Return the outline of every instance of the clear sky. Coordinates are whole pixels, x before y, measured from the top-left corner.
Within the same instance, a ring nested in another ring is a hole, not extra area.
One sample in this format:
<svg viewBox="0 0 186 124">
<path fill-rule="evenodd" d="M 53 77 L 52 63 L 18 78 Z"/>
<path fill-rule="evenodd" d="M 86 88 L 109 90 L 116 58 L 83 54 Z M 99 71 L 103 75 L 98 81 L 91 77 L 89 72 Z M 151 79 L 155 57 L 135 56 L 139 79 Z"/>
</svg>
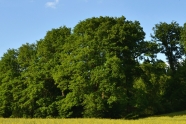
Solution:
<svg viewBox="0 0 186 124">
<path fill-rule="evenodd" d="M 140 22 L 143 28 L 146 33 L 146 40 L 150 40 L 150 33 L 152 33 L 152 28 L 156 24 L 160 22 L 165 22 L 170 23 L 173 21 L 177 21 L 182 27 L 186 20 L 186 14 L 185 16 L 186 8 L 186 0 L 0 0 L 0 58 L 10 48 L 19 48 L 22 44 L 29 43 L 34 43 L 38 40 L 44 38 L 46 32 L 53 28 L 57 28 L 64 25 L 68 27 L 73 28 L 78 22 L 87 18 L 103 16 L 121 17 L 122 15 L 126 17 L 127 20 L 135 21 L 136 20 Z"/>
</svg>

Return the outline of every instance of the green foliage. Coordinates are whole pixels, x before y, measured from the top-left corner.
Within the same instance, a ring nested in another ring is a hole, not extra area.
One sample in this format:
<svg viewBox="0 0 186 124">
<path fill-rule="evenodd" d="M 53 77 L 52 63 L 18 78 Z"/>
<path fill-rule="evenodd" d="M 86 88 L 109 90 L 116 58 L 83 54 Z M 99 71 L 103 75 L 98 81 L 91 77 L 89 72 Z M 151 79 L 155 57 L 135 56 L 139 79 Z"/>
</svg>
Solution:
<svg viewBox="0 0 186 124">
<path fill-rule="evenodd" d="M 166 95 L 167 102 L 170 107 L 171 107 L 170 111 L 182 110 L 186 109 L 185 106 L 186 102 L 185 98 L 186 92 L 185 93 L 186 89 L 186 85 L 185 76 L 186 69 L 185 71 L 186 64 L 185 60 L 182 62 L 180 62 L 177 68 L 176 74 L 171 78 L 173 79 L 169 81 L 167 85 L 167 91 L 165 95 Z"/>
<path fill-rule="evenodd" d="M 180 72 L 184 67 L 180 65 L 179 61 L 183 61 L 184 49 L 183 50 L 184 46 L 185 36 L 184 31 L 185 33 L 185 27 L 183 27 L 179 26 L 179 24 L 175 22 L 170 23 L 172 24 L 162 23 L 158 24 L 153 28 L 154 32 L 154 36 L 152 36 L 153 40 L 157 43 L 159 44 L 159 48 L 161 53 L 164 53 L 168 61 L 168 63 L 170 67 L 168 68 L 167 69 L 167 75 L 169 75 L 171 76 L 170 80 L 167 81 L 165 85 L 164 99 L 163 100 L 165 108 L 165 111 L 169 111 L 167 112 L 178 110 L 183 110 L 184 108 L 183 104 L 185 103 L 185 100 L 183 100 L 183 96 L 185 96 L 181 93 L 185 91 L 185 88 L 184 83 L 180 83 L 180 78 L 182 74 Z"/>
<path fill-rule="evenodd" d="M 98 118 L 136 118 L 142 116 L 157 114 L 167 112 L 173 110 L 181 110 L 185 109 L 186 99 L 185 101 L 186 89 L 185 75 L 186 67 L 185 60 L 179 63 L 179 59 L 184 55 L 183 48 L 185 44 L 185 25 L 182 29 L 175 21 L 170 24 L 162 23 L 155 25 L 154 29 L 153 41 L 144 41 L 145 33 L 139 22 L 126 20 L 124 16 L 116 18 L 110 17 L 93 17 L 80 22 L 75 26 L 73 30 L 64 26 L 47 32 L 45 37 L 34 44 L 30 44 L 26 43 L 21 46 L 17 50 L 13 49 L 8 50 L 0 60 L 0 117 L 20 117 L 31 118 L 35 117 L 42 118 L 60 117 L 65 118 L 75 118 L 79 117 Z M 166 65 L 163 61 L 155 59 L 158 53 L 164 53 L 167 57 L 170 67 Z"/>
<path fill-rule="evenodd" d="M 176 66 L 178 62 L 178 60 L 182 58 L 183 52 L 183 48 L 180 42 L 181 36 L 180 36 L 182 29 L 182 28 L 178 23 L 174 22 L 170 23 L 172 24 L 163 23 L 161 22 L 160 24 L 156 24 L 154 28 L 153 27 L 154 35 L 152 35 L 153 40 L 159 44 L 159 48 L 161 53 L 165 54 L 166 57 L 170 66 L 170 69 L 174 72 L 176 70 Z"/>
<path fill-rule="evenodd" d="M 181 44 L 183 47 L 185 51 L 184 52 L 186 51 L 186 23 L 184 23 L 184 25 L 181 31 L 181 37 L 180 41 L 181 39 Z"/>
<path fill-rule="evenodd" d="M 138 47 L 139 43 L 143 41 L 144 35 L 145 34 L 140 26 L 139 22 L 128 21 L 123 17 L 119 18 L 103 17 L 98 18 L 91 18 L 81 22 L 77 25 L 75 27 L 72 35 L 68 42 L 64 45 L 63 50 L 64 50 L 61 54 L 61 65 L 57 66 L 56 69 L 57 70 L 54 75 L 55 80 L 58 85 L 63 92 L 69 92 L 65 97 L 63 101 L 66 103 L 62 107 L 67 109 L 62 110 L 70 113 L 68 115 L 74 112 L 73 108 L 82 107 L 84 108 L 81 113 L 86 117 L 121 117 L 121 113 L 125 113 L 127 105 L 127 100 L 129 96 L 129 91 L 132 86 L 133 75 L 135 72 L 135 66 L 137 57 L 141 55 L 139 50 L 135 48 Z M 71 101 L 69 102 L 74 104 L 69 106 L 66 102 L 75 98 L 74 97 L 79 100 Z M 115 111 L 116 109 L 115 113 L 107 114 Z M 119 109 L 117 107 L 123 107 Z M 123 109 L 123 111 L 119 110 Z"/>
<path fill-rule="evenodd" d="M 136 90 L 137 104 L 138 108 L 141 112 L 141 114 L 156 114 L 161 113 L 165 111 L 163 108 L 164 108 L 162 104 L 163 97 L 164 95 L 166 82 L 170 79 L 170 76 L 167 76 L 166 73 L 166 65 L 164 62 L 160 61 L 158 61 L 151 63 L 147 61 L 142 64 L 141 67 L 143 71 L 143 75 L 137 80 L 134 86 L 134 87 Z"/>
<path fill-rule="evenodd" d="M 13 86 L 12 84 L 15 82 L 16 78 L 18 78 L 20 75 L 19 64 L 18 66 L 17 57 L 18 53 L 17 50 L 11 49 L 10 49 L 6 52 L 8 53 L 5 53 L 0 62 L 0 80 L 1 78 L 0 82 L 1 86 L 0 84 L 0 116 L 4 117 L 8 117 L 11 116 L 12 112 L 13 92 L 12 91 L 14 87 Z"/>
</svg>

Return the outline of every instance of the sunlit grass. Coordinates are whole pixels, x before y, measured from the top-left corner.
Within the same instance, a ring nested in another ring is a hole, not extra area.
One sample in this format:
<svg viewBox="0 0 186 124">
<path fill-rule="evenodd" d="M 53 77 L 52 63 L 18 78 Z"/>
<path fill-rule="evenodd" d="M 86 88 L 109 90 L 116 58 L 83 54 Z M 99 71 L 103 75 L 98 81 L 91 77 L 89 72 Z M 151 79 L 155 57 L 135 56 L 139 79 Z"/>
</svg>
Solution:
<svg viewBox="0 0 186 124">
<path fill-rule="evenodd" d="M 135 120 L 131 120 L 117 119 L 118 120 L 110 119 L 17 119 L 11 118 L 7 119 L 1 118 L 0 120 L 0 124 L 186 124 L 186 111 L 183 111 L 181 112 L 166 114 L 158 116 L 150 117 L 142 119 Z"/>
</svg>

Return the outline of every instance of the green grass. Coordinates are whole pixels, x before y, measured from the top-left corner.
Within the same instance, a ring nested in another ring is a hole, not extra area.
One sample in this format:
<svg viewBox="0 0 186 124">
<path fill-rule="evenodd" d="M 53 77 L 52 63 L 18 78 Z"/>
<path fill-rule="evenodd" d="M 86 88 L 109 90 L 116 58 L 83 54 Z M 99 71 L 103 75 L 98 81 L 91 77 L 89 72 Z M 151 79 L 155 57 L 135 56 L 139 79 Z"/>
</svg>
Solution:
<svg viewBox="0 0 186 124">
<path fill-rule="evenodd" d="M 1 118 L 0 120 L 0 124 L 186 124 L 186 111 L 180 111 L 182 112 L 178 112 L 161 115 L 151 117 L 135 120 L 128 120 L 116 119 L 118 120 L 110 119 L 17 119 L 11 118 L 7 119 Z"/>
<path fill-rule="evenodd" d="M 161 115 L 160 115 L 156 117 L 166 116 L 170 117 L 181 116 L 186 116 L 186 109 L 185 111 L 175 112 Z"/>
</svg>

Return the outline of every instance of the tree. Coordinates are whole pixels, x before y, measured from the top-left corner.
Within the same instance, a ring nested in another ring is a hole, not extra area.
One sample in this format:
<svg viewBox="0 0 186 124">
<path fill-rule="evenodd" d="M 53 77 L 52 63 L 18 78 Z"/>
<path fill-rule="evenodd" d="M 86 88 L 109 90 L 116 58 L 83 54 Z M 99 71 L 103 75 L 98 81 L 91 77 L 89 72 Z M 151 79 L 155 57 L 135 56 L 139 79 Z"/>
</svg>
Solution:
<svg viewBox="0 0 186 124">
<path fill-rule="evenodd" d="M 10 117 L 12 115 L 13 105 L 13 98 L 14 94 L 13 89 L 14 88 L 13 85 L 15 81 L 16 83 L 16 77 L 17 79 L 20 75 L 20 70 L 19 65 L 17 59 L 18 54 L 17 50 L 13 49 L 9 49 L 3 56 L 0 61 L 0 94 L 0 116 L 3 117 Z"/>
<path fill-rule="evenodd" d="M 24 44 L 17 49 L 10 49 L 4 55 L 0 61 L 0 117 L 43 117 L 63 117 L 67 118 L 86 117 L 111 118 L 133 118 L 142 116 L 162 113 L 177 110 L 181 110 L 185 109 L 186 100 L 184 100 L 186 92 L 186 84 L 185 77 L 186 67 L 185 60 L 181 62 L 179 60 L 184 55 L 183 48 L 185 48 L 185 41 L 186 23 L 182 29 L 175 21 L 170 24 L 164 23 L 157 24 L 153 29 L 152 41 L 144 41 L 145 32 L 138 21 L 129 21 L 124 16 L 116 18 L 108 17 L 95 17 L 89 18 L 78 23 L 73 30 L 64 26 L 48 31 L 45 37 L 34 44 Z M 158 52 L 164 53 L 169 63 L 170 67 L 160 60 L 156 58 Z"/>
<path fill-rule="evenodd" d="M 170 80 L 170 75 L 169 77 L 166 73 L 166 65 L 163 61 L 159 60 L 151 62 L 147 60 L 140 65 L 140 66 L 142 70 L 143 73 L 142 73 L 140 78 L 136 79 L 134 86 L 135 91 L 134 98 L 136 109 L 136 113 L 138 116 L 142 115 L 148 115 L 159 114 L 165 112 L 166 110 L 164 106 L 165 104 L 163 103 L 164 99 L 164 94 L 166 90 L 165 87 L 168 80 Z"/>
<path fill-rule="evenodd" d="M 179 24 L 175 22 L 173 22 L 170 24 L 168 24 L 164 22 L 164 23 L 157 24 L 153 29 L 154 31 L 154 36 L 152 36 L 153 40 L 159 44 L 160 52 L 165 54 L 166 57 L 168 61 L 170 67 L 171 68 L 166 71 L 168 72 L 167 74 L 171 76 L 170 80 L 168 80 L 165 86 L 166 89 L 164 95 L 164 103 L 166 103 L 165 107 L 167 110 L 165 111 L 171 112 L 169 111 L 183 110 L 184 107 L 180 107 L 186 102 L 183 99 L 185 87 L 185 83 L 182 81 L 181 77 L 183 77 L 181 73 L 184 69 L 184 66 L 180 66 L 180 60 L 181 58 L 183 62 L 184 48 L 185 42 L 185 27 L 183 27 L 179 26 Z"/>
<path fill-rule="evenodd" d="M 184 54 L 186 50 L 186 24 L 185 22 L 182 30 L 181 33 L 181 44 L 184 48 Z"/>
<path fill-rule="evenodd" d="M 186 109 L 185 105 L 186 103 L 185 97 L 186 93 L 186 79 L 185 75 L 186 71 L 186 60 L 183 61 L 178 64 L 177 72 L 175 76 L 174 75 L 174 80 L 176 83 L 177 84 L 172 86 L 174 87 L 172 88 L 174 92 L 173 93 L 171 97 L 172 101 L 172 109 L 176 111 L 181 111 Z"/>
<path fill-rule="evenodd" d="M 159 48 L 161 53 L 165 54 L 166 58 L 167 59 L 171 69 L 173 73 L 176 71 L 176 66 L 178 62 L 178 60 L 182 58 L 183 53 L 183 49 L 180 43 L 180 35 L 182 28 L 179 24 L 175 22 L 171 22 L 171 24 L 168 24 L 164 22 L 159 23 L 161 24 L 156 24 L 154 28 L 153 26 L 154 35 L 151 35 L 153 41 L 159 44 Z"/>
<path fill-rule="evenodd" d="M 55 67 L 59 65 L 60 63 L 60 54 L 63 50 L 63 46 L 66 41 L 71 34 L 71 29 L 64 26 L 63 27 L 57 28 L 47 32 L 46 36 L 44 38 L 37 42 L 37 65 L 34 64 L 31 69 L 30 72 L 35 72 L 34 74 L 34 81 L 32 81 L 33 85 L 31 86 L 36 87 L 37 94 L 36 92 L 37 97 L 35 101 L 37 106 L 37 108 L 35 111 L 35 117 L 56 117 L 60 114 L 58 114 L 57 105 L 57 101 L 61 99 L 62 95 L 62 91 L 58 88 L 56 84 L 53 76 L 53 72 L 55 72 Z M 33 95 L 35 98 L 35 93 Z"/>
<path fill-rule="evenodd" d="M 61 116 L 66 117 L 106 117 L 117 118 L 125 115 L 131 112 L 129 109 L 131 105 L 130 100 L 132 96 L 132 90 L 133 82 L 135 78 L 138 74 L 138 63 L 137 58 L 141 55 L 141 51 L 138 48 L 143 40 L 145 34 L 142 29 L 139 22 L 135 21 L 136 22 L 129 21 L 124 17 L 115 18 L 109 17 L 101 17 L 97 18 L 93 17 L 85 20 L 76 25 L 71 36 L 68 41 L 64 44 L 62 53 L 61 54 L 61 64 L 56 67 L 56 71 L 54 75 L 55 80 L 58 85 L 63 92 L 65 98 L 61 102 Z M 79 111 L 77 114 L 77 110 Z"/>
</svg>

